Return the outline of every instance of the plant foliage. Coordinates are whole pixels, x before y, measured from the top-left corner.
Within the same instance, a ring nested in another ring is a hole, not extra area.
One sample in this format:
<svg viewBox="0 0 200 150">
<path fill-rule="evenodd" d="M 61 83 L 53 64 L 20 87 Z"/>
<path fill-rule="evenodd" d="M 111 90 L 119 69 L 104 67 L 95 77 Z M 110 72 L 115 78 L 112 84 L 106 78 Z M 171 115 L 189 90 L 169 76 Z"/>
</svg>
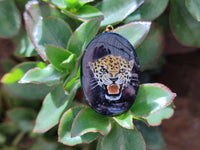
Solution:
<svg viewBox="0 0 200 150">
<path fill-rule="evenodd" d="M 169 11 L 168 19 L 169 19 L 170 28 L 178 41 L 184 45 L 200 47 L 200 15 L 198 6 L 199 0 L 169 0 L 146 0 L 106 0 L 102 1 L 86 0 L 45 0 L 41 1 L 37 0 L 33 1 L 23 0 L 0 0 L 0 37 L 5 38 L 11 38 L 16 44 L 15 58 L 19 61 L 13 64 L 10 60 L 5 60 L 5 68 L 14 67 L 0 79 L 3 84 L 2 91 L 0 98 L 6 100 L 7 108 L 3 108 L 3 100 L 0 99 L 0 114 L 7 111 L 4 115 L 9 120 L 0 124 L 0 148 L 5 149 L 10 141 L 13 143 L 8 147 L 13 149 L 24 148 L 19 144 L 26 137 L 33 140 L 31 146 L 24 149 L 36 150 L 40 148 L 55 150 L 69 148 L 63 145 L 74 146 L 78 149 L 86 148 L 79 144 L 92 143 L 87 149 L 92 149 L 96 143 L 91 141 L 97 140 L 97 150 L 116 150 L 121 149 L 130 150 L 134 149 L 139 150 L 159 148 L 163 146 L 164 142 L 156 126 L 160 125 L 163 119 L 169 118 L 173 115 L 174 109 L 173 101 L 176 95 L 167 87 L 160 83 L 151 83 L 147 78 L 142 78 L 137 97 L 135 102 L 129 111 L 117 117 L 106 117 L 96 113 L 86 104 L 82 95 L 80 79 L 80 61 L 83 53 L 88 43 L 97 35 L 103 32 L 107 25 L 113 25 L 115 29 L 113 32 L 118 33 L 127 38 L 135 48 L 141 65 L 142 76 L 144 77 L 148 70 L 152 70 L 161 66 L 164 46 L 164 34 L 163 30 L 169 27 L 159 23 L 162 18 L 160 15 Z M 60 144 L 56 143 L 53 139 L 56 134 L 58 141 Z M 52 137 L 49 144 L 49 137 Z M 168 5 L 170 9 L 166 11 Z"/>
</svg>

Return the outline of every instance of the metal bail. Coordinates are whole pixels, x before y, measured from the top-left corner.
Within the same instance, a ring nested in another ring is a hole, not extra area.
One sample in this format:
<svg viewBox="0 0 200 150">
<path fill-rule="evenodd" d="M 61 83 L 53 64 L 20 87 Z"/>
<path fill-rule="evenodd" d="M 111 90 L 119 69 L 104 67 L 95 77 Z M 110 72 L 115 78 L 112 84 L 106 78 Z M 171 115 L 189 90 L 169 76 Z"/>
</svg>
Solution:
<svg viewBox="0 0 200 150">
<path fill-rule="evenodd" d="M 108 25 L 104 31 L 102 32 L 104 33 L 109 32 L 113 32 L 114 29 L 112 25 Z"/>
</svg>

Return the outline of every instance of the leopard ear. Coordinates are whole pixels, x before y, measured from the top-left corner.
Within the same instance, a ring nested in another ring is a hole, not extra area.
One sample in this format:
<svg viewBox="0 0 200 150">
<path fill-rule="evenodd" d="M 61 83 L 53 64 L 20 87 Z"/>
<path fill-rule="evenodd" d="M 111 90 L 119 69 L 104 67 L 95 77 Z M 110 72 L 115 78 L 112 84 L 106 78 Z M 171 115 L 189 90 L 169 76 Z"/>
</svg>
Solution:
<svg viewBox="0 0 200 150">
<path fill-rule="evenodd" d="M 133 59 L 129 61 L 129 65 L 131 66 L 131 70 L 134 66 L 135 60 Z"/>
<path fill-rule="evenodd" d="M 91 70 L 93 71 L 93 67 L 95 63 L 91 62 L 88 62 L 89 65 Z"/>
</svg>

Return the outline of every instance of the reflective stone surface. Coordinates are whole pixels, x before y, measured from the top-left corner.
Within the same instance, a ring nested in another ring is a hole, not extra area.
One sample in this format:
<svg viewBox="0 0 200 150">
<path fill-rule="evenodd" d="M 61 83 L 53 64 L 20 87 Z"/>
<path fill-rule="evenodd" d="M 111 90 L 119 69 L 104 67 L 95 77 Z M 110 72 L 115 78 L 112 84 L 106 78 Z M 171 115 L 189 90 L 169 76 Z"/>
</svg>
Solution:
<svg viewBox="0 0 200 150">
<path fill-rule="evenodd" d="M 139 63 L 134 49 L 127 39 L 118 34 L 114 33 L 103 33 L 93 39 L 88 45 L 86 49 L 82 59 L 81 74 L 81 81 L 84 94 L 89 105 L 97 112 L 103 115 L 108 116 L 114 116 L 119 115 L 127 111 L 132 105 L 135 99 L 138 90 L 139 84 Z"/>
</svg>

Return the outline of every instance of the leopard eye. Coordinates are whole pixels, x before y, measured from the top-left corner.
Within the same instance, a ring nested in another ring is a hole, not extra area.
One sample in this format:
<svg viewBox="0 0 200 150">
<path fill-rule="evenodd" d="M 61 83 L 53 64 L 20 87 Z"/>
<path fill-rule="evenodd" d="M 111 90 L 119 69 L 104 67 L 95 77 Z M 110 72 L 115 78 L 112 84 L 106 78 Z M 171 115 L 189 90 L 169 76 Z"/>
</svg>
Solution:
<svg viewBox="0 0 200 150">
<path fill-rule="evenodd" d="M 125 69 L 123 67 L 121 70 L 120 68 L 120 73 L 124 73 L 125 71 Z"/>
<path fill-rule="evenodd" d="M 100 71 L 104 73 L 104 72 L 108 71 L 104 68 L 101 68 Z"/>
</svg>

